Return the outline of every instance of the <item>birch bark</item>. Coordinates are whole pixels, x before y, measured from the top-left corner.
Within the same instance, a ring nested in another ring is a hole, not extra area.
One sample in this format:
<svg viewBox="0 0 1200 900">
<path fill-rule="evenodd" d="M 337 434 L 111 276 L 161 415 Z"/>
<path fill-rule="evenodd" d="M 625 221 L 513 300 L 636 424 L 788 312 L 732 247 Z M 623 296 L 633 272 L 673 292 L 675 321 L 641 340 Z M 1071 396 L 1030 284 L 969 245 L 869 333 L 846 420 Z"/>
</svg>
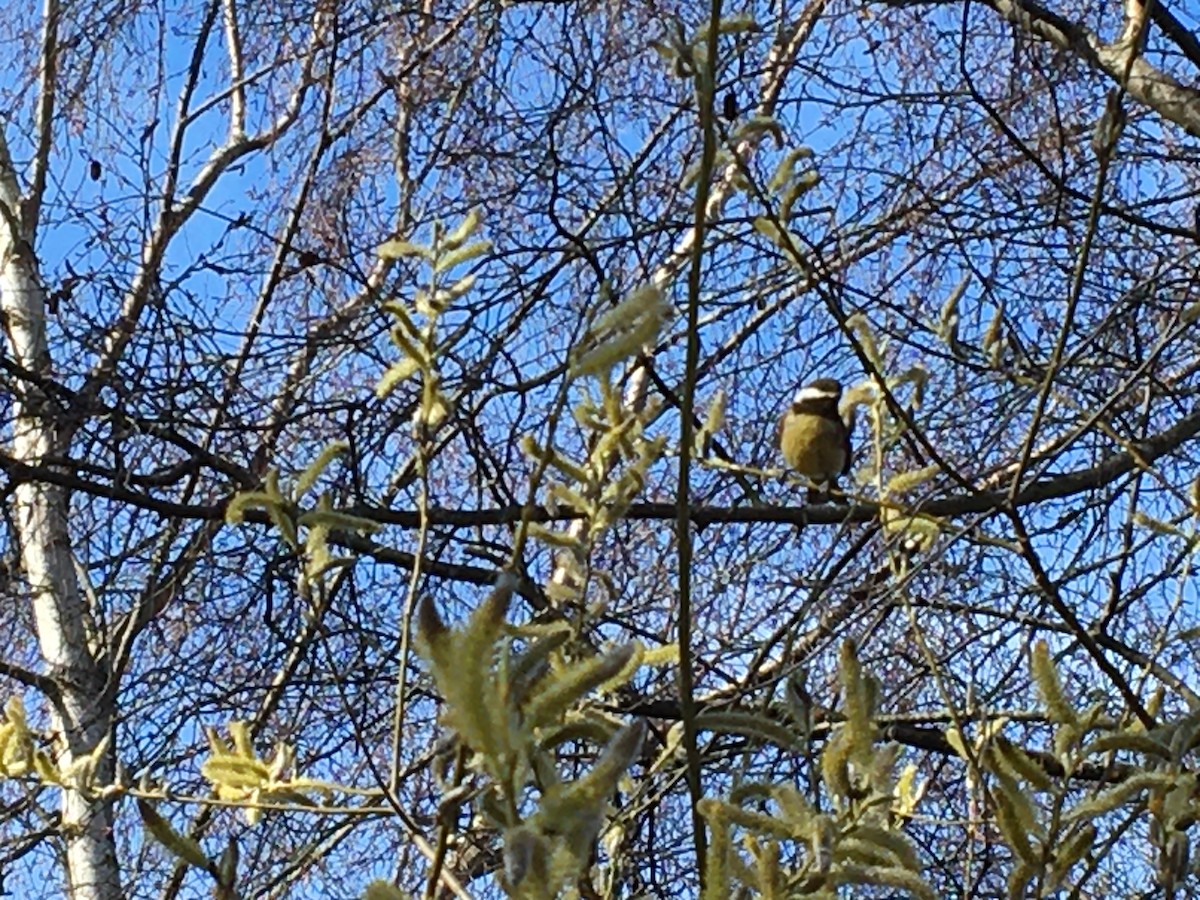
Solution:
<svg viewBox="0 0 1200 900">
<path fill-rule="evenodd" d="M 62 770 L 92 751 L 113 725 L 113 702 L 104 697 L 109 675 L 89 644 L 89 613 L 75 575 L 68 522 L 69 500 L 62 487 L 27 481 L 14 489 L 13 511 L 25 583 L 34 613 L 38 640 L 46 674 L 57 688 L 58 698 L 50 705 L 56 763 Z M 25 370 L 25 377 L 14 385 L 9 454 L 20 463 L 37 466 L 65 451 L 69 411 L 44 389 L 53 372 L 46 327 L 46 297 L 32 243 L 32 226 L 23 220 L 20 188 L 4 133 L 0 131 L 0 316 L 11 359 Z M 62 789 L 60 833 L 65 842 L 68 891 L 72 900 L 119 900 L 122 895 L 113 833 L 111 803 L 86 797 L 77 790 Z M 112 781 L 111 751 L 96 771 L 96 782 L 103 784 Z"/>
</svg>

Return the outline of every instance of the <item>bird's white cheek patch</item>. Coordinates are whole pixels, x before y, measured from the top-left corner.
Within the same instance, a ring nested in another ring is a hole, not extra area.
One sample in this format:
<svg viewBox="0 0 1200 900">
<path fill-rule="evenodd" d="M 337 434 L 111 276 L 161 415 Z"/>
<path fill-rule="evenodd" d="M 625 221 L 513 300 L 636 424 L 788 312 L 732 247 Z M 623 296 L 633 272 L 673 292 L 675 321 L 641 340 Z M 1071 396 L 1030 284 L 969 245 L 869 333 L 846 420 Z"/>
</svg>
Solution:
<svg viewBox="0 0 1200 900">
<path fill-rule="evenodd" d="M 835 393 L 817 388 L 805 387 L 800 390 L 795 394 L 793 402 L 799 404 L 811 401 L 835 399 L 839 396 Z"/>
</svg>

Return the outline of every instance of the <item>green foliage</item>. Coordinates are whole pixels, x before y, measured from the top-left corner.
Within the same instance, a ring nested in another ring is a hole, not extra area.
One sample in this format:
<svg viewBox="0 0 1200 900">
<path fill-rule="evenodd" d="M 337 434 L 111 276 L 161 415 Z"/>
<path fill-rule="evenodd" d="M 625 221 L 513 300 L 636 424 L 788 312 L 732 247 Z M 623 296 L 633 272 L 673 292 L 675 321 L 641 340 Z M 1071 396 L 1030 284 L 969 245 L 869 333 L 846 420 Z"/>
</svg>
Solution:
<svg viewBox="0 0 1200 900">
<path fill-rule="evenodd" d="M 139 797 L 136 804 L 144 827 L 154 838 L 176 857 L 184 862 L 209 874 L 215 880 L 214 900 L 236 900 L 239 895 L 236 888 L 239 853 L 236 837 L 231 837 L 219 860 L 215 862 L 208 858 L 197 841 L 176 831 L 166 819 L 162 817 L 148 800 Z"/>
<path fill-rule="evenodd" d="M 1039 641 L 1034 644 L 1032 655 L 1031 671 L 1052 721 L 1061 725 L 1068 726 L 1074 731 L 1078 729 L 1079 720 L 1065 694 L 1049 651 L 1048 644 L 1044 641 Z"/>
<path fill-rule="evenodd" d="M 1005 348 L 1004 336 L 1005 308 L 1003 304 L 998 304 L 981 340 L 981 349 L 988 358 L 990 364 L 998 369 L 1001 363 L 1001 358 Z"/>
<path fill-rule="evenodd" d="M 413 416 L 414 425 L 420 429 L 436 427 L 449 414 L 452 404 L 441 388 L 441 375 L 436 362 L 438 354 L 437 333 L 439 318 L 453 301 L 464 295 L 475 285 L 475 274 L 466 274 L 447 283 L 444 278 L 452 269 L 483 255 L 491 249 L 490 241 L 470 241 L 481 224 L 478 211 L 473 211 L 448 234 L 440 223 L 435 224 L 432 242 L 428 245 L 399 240 L 389 241 L 379 247 L 378 252 L 382 258 L 414 258 L 426 264 L 429 270 L 427 285 L 414 293 L 412 312 L 405 303 L 394 299 L 381 306 L 394 320 L 389 336 L 402 357 L 387 369 L 376 385 L 376 396 L 386 398 L 410 379 L 420 378 L 420 399 Z"/>
<path fill-rule="evenodd" d="M 795 205 L 801 198 L 820 184 L 820 174 L 813 166 L 813 151 L 804 145 L 791 150 L 781 158 L 766 188 L 769 195 L 777 201 L 778 205 L 771 215 L 756 217 L 753 222 L 754 229 L 768 239 L 787 257 L 798 263 L 802 263 L 807 242 L 796 233 L 788 230 L 787 225 L 793 217 Z"/>
<path fill-rule="evenodd" d="M 970 745 L 956 728 L 946 735 L 961 756 L 987 776 L 987 790 L 997 829 L 1015 857 L 1009 880 L 1009 897 L 1050 896 L 1069 883 L 1072 870 L 1088 857 L 1098 840 L 1097 819 L 1119 809 L 1150 813 L 1149 839 L 1158 851 L 1159 882 L 1169 896 L 1189 871 L 1191 829 L 1200 816 L 1198 781 L 1187 758 L 1200 741 L 1200 713 L 1190 713 L 1173 722 L 1148 730 L 1139 722 L 1124 724 L 1102 719 L 1100 705 L 1080 710 L 1064 687 L 1046 642 L 1040 640 L 1033 647 L 1029 669 L 1046 706 L 1046 718 L 1053 724 L 1052 753 L 1035 754 L 1007 740 L 1000 732 L 1006 723 L 1002 718 L 988 722 Z M 1071 776 L 1087 764 L 1104 771 L 1111 763 L 1114 752 L 1127 757 L 1119 779 L 1106 788 L 1078 800 L 1072 788 Z M 1049 794 L 1047 802 L 1039 802 L 1038 794 Z"/>
<path fill-rule="evenodd" d="M 348 449 L 344 443 L 336 442 L 327 447 L 304 469 L 291 492 L 285 492 L 280 484 L 278 470 L 268 470 L 262 490 L 240 492 L 231 499 L 226 510 L 226 521 L 232 524 L 242 522 L 248 510 L 263 509 L 289 547 L 303 552 L 305 563 L 304 576 L 309 581 L 316 581 L 330 571 L 354 564 L 353 557 L 335 556 L 330 552 L 329 541 L 332 531 L 366 534 L 378 532 L 381 526 L 375 521 L 334 509 L 328 495 L 321 494 L 314 509 L 302 510 L 299 502 L 312 491 L 320 477 L 332 462 Z"/>
<path fill-rule="evenodd" d="M 165 818 L 161 816 L 149 801 L 138 798 L 137 805 L 140 817 L 148 832 L 161 844 L 175 856 L 192 866 L 217 876 L 218 872 L 217 866 L 205 854 L 200 846 L 195 840 L 176 831 Z"/>
<path fill-rule="evenodd" d="M 885 534 L 898 538 L 905 552 L 896 558 L 903 564 L 911 553 L 927 551 L 942 532 L 943 524 L 936 517 L 911 510 L 904 496 L 938 475 L 941 470 L 937 464 L 891 474 L 887 473 L 887 461 L 896 455 L 907 428 L 907 423 L 890 408 L 886 398 L 889 393 L 910 410 L 919 409 L 923 402 L 929 377 L 929 371 L 921 364 L 912 365 L 896 374 L 888 374 L 886 347 L 879 342 L 866 316 L 857 313 L 847 320 L 846 326 L 854 335 L 868 361 L 880 377 L 870 376 L 847 391 L 842 402 L 843 412 L 852 422 L 859 408 L 865 410 L 871 437 L 871 458 L 856 471 L 856 478 L 860 485 L 873 485 L 880 499 L 880 521 Z"/>
<path fill-rule="evenodd" d="M 758 115 L 752 115 L 739 124 L 731 138 L 736 141 L 756 136 L 760 134 L 770 134 L 775 137 L 777 145 L 782 146 L 784 142 L 784 133 L 780 122 L 773 117 Z"/>
<path fill-rule="evenodd" d="M 207 728 L 206 732 L 210 747 L 210 757 L 202 764 L 201 772 L 213 785 L 218 799 L 237 803 L 243 808 L 248 823 L 254 826 L 261 818 L 264 808 L 273 805 L 314 806 L 308 793 L 319 792 L 327 798 L 342 787 L 335 784 L 294 776 L 295 756 L 293 748 L 282 742 L 277 743 L 273 757 L 268 761 L 259 758 L 254 750 L 248 723 L 233 720 L 228 727 L 232 743 L 222 738 L 215 729 Z"/>
<path fill-rule="evenodd" d="M 878 684 L 862 668 L 852 643 L 842 645 L 838 675 L 845 700 L 842 723 L 831 732 L 821 756 L 821 782 L 831 806 L 824 812 L 790 784 L 745 784 L 724 800 L 707 798 L 699 806 L 711 834 L 706 865 L 704 899 L 721 900 L 733 896 L 773 898 L 795 896 L 835 897 L 844 886 L 889 888 L 912 897 L 933 898 L 936 893 L 921 876 L 919 856 L 901 829 L 898 813 L 910 814 L 915 803 L 914 770 L 907 768 L 898 782 L 893 777 L 896 748 L 877 746 L 878 734 L 874 721 Z M 743 734 L 768 737 L 760 723 L 746 721 Z M 806 727 L 791 737 L 794 744 L 808 743 Z M 780 847 L 787 843 L 791 862 L 784 865 Z"/>
<path fill-rule="evenodd" d="M 696 455 L 700 456 L 707 452 L 707 447 L 710 440 L 721 431 L 725 423 L 727 400 L 726 392 L 722 389 L 715 393 L 706 412 L 705 419 L 700 428 L 696 430 L 694 438 L 694 451 Z"/>
<path fill-rule="evenodd" d="M 657 287 L 645 286 L 596 318 L 568 362 L 567 378 L 580 398 L 573 411 L 587 454 L 574 454 L 527 436 L 522 449 L 551 479 L 543 486 L 546 507 L 574 514 L 569 529 L 524 522 L 525 533 L 555 550 L 555 573 L 545 593 L 567 621 L 510 626 L 508 616 L 516 581 L 506 574 L 464 623 L 449 626 L 428 597 L 418 607 L 418 642 L 443 703 L 442 722 L 455 733 L 468 781 L 454 784 L 447 806 L 470 802 L 473 814 L 502 837 L 501 886 L 513 898 L 550 898 L 575 892 L 599 839 L 617 847 L 623 828 L 612 807 L 642 751 L 647 726 L 620 721 L 594 700 L 627 684 L 641 665 L 674 663 L 669 651 L 633 643 L 597 649 L 578 639 L 596 609 L 587 605 L 592 549 L 645 487 L 649 471 L 665 450 L 665 440 L 645 435 L 655 409 L 629 410 L 614 385 L 616 369 L 655 343 L 672 310 Z M 932 897 L 918 853 L 902 829 L 924 793 L 914 765 L 898 767 L 896 745 L 881 745 L 876 708 L 880 686 L 846 642 L 837 663 L 844 706 L 826 733 L 802 687 L 789 693 L 791 719 L 740 710 L 705 710 L 695 720 L 696 729 L 808 755 L 815 772 L 810 797 L 786 783 L 748 783 L 698 806 L 711 835 L 704 876 L 706 898 L 821 896 L 871 889 L 897 896 Z M 1200 740 L 1200 713 L 1152 729 L 1101 721 L 1100 708 L 1077 709 L 1043 641 L 1033 647 L 1031 671 L 1053 727 L 1051 751 L 1041 753 L 1016 745 L 1002 733 L 1007 721 L 985 721 L 972 738 L 952 727 L 946 739 L 967 762 L 969 784 L 980 786 L 994 827 L 1011 853 L 1010 896 L 1048 895 L 1069 884 L 1073 870 L 1090 860 L 1098 840 L 1097 819 L 1120 809 L 1148 815 L 1162 883 L 1170 891 L 1190 870 L 1190 830 L 1200 814 L 1197 780 L 1188 756 Z M 470 240 L 480 224 L 474 214 L 448 234 L 436 227 L 430 246 L 392 240 L 379 253 L 414 258 L 429 269 L 429 281 L 410 300 L 384 303 L 400 358 L 376 385 L 381 398 L 414 379 L 420 383 L 414 426 L 418 436 L 448 415 L 451 402 L 441 393 L 436 326 L 445 311 L 474 285 L 475 277 L 443 278 L 490 248 Z M 879 492 L 883 530 L 926 550 L 942 531 L 938 519 L 905 508 L 900 498 L 939 474 L 937 465 L 884 474 L 907 425 L 887 402 L 887 394 L 914 411 L 923 403 L 929 373 L 919 364 L 889 375 L 887 348 L 861 313 L 846 322 L 874 373 L 846 394 L 846 412 L 868 411 L 874 459 L 860 474 Z M 304 551 L 309 580 L 350 562 L 328 551 L 334 533 L 377 531 L 378 524 L 335 508 L 327 494 L 302 507 L 345 446 L 336 443 L 322 450 L 288 490 L 272 470 L 260 490 L 241 493 L 229 504 L 228 520 L 240 521 L 249 509 L 263 509 L 289 547 Z M 296 776 L 293 750 L 281 743 L 269 759 L 257 756 L 246 724 L 233 722 L 227 740 L 210 730 L 211 755 L 201 768 L 220 801 L 240 806 L 251 823 L 282 804 L 319 812 L 313 793 L 329 797 L 342 787 Z M 60 773 L 34 743 L 17 700 L 0 727 L 0 774 L 88 788 L 104 747 Z M 754 228 L 794 254 L 800 244 L 780 226 L 799 197 L 819 183 L 803 147 L 782 159 L 768 187 L 782 198 L 783 217 L 756 219 Z M 232 890 L 237 852 L 213 864 L 197 842 L 176 832 L 142 791 L 137 804 L 147 831 L 175 855 Z M 1070 777 L 1084 766 L 1119 756 L 1127 770 L 1120 781 L 1082 798 L 1069 793 Z M 696 436 L 698 449 L 723 426 L 726 397 L 718 391 Z M 939 331 L 954 344 L 965 281 L 942 306 Z M 1174 525 L 1141 515 L 1139 525 L 1173 538 L 1195 539 Z M 578 758 L 581 744 L 595 751 L 592 765 L 565 775 L 563 757 Z M 375 882 L 366 897 L 387 900 L 405 896 L 391 884 Z M 658 759 L 669 764 L 679 749 L 679 729 L 673 729 Z M 686 67 L 696 62 L 691 43 L 686 59 L 674 42 L 670 52 Z M 747 131 L 771 132 L 771 122 L 752 120 Z M 826 737 L 818 758 L 813 743 L 817 733 Z"/>
<path fill-rule="evenodd" d="M 623 726 L 588 704 L 587 697 L 598 690 L 611 691 L 627 682 L 647 654 L 639 644 L 628 644 L 597 653 L 571 640 L 571 630 L 564 626 L 506 628 L 505 618 L 515 584 L 506 574 L 462 627 L 449 628 L 429 598 L 419 605 L 418 640 L 444 704 L 443 719 L 470 753 L 470 765 L 486 778 L 478 809 L 502 833 L 504 842 L 502 885 L 512 897 L 552 898 L 571 885 L 584 867 L 608 814 L 609 799 L 641 748 L 645 723 Z M 645 484 L 646 472 L 663 451 L 664 441 L 642 435 L 648 413 L 628 411 L 612 386 L 610 371 L 655 339 L 670 309 L 656 289 L 644 287 L 595 320 L 579 350 L 572 354 L 569 379 L 596 378 L 599 398 L 587 386 L 574 418 L 587 433 L 588 458 L 579 461 L 528 436 L 521 446 L 534 461 L 567 480 L 549 482 L 547 504 L 552 508 L 566 507 L 581 515 L 581 526 L 565 532 L 530 523 L 526 533 L 558 549 L 557 572 L 546 592 L 554 603 L 576 603 L 586 594 L 590 547 L 622 514 Z M 585 741 L 601 749 L 593 767 L 572 781 L 560 778 L 555 752 L 568 741 Z M 515 649 L 518 638 L 527 639 L 522 650 Z M 536 786 L 536 803 L 528 792 Z"/>
<path fill-rule="evenodd" d="M 706 710 L 696 716 L 696 726 L 698 731 L 739 734 L 764 743 L 769 743 L 785 749 L 795 749 L 802 745 L 802 739 L 794 730 L 766 716 L 757 713 L 738 711 Z"/>
<path fill-rule="evenodd" d="M 667 37 L 649 43 L 663 62 L 671 66 L 676 77 L 687 79 L 696 79 L 706 75 L 707 43 L 712 25 L 711 21 L 704 23 L 689 37 L 681 20 L 676 19 L 671 22 Z M 721 18 L 716 24 L 718 33 L 722 35 L 734 35 L 746 33 L 759 33 L 762 29 L 758 22 L 746 13 Z"/>
<path fill-rule="evenodd" d="M 66 768 L 60 768 L 46 751 L 36 746 L 34 733 L 29 729 L 23 702 L 19 697 L 13 696 L 5 703 L 4 718 L 0 723 L 0 779 L 29 779 L 44 784 L 70 788 L 87 795 L 120 793 L 120 787 L 113 785 L 96 785 L 94 776 L 110 749 L 110 736 L 105 734 L 87 754 L 77 754 Z"/>
<path fill-rule="evenodd" d="M 408 894 L 388 882 L 380 880 L 375 880 L 368 886 L 364 895 L 364 900 L 409 900 Z"/>
<path fill-rule="evenodd" d="M 637 353 L 646 345 L 655 339 L 672 310 L 658 288 L 648 284 L 633 291 L 623 300 L 593 323 L 578 350 L 572 353 L 569 376 L 575 379 L 587 376 L 606 376 L 618 365 Z"/>
<path fill-rule="evenodd" d="M 470 765 L 485 777 L 478 808 L 504 836 L 502 887 L 514 898 L 554 898 L 576 879 L 586 864 L 619 783 L 640 752 L 645 732 L 644 722 L 618 727 L 609 716 L 589 707 L 585 699 L 601 686 L 621 685 L 634 673 L 629 664 L 638 651 L 636 645 L 624 645 L 598 654 L 576 655 L 578 648 L 568 648 L 565 632 L 554 632 L 518 651 L 504 621 L 515 583 L 507 575 L 461 627 L 448 628 L 431 599 L 423 599 L 419 612 L 419 641 L 444 704 L 443 722 L 453 730 L 470 756 Z M 592 768 L 573 780 L 561 779 L 554 750 L 569 736 L 575 739 L 607 738 Z M 536 804 L 530 802 L 530 790 L 537 790 Z"/>
<path fill-rule="evenodd" d="M 556 556 L 557 575 L 546 587 L 547 596 L 557 604 L 574 604 L 584 598 L 590 572 L 590 549 L 599 538 L 617 522 L 643 489 L 649 469 L 663 454 L 666 444 L 664 437 L 646 438 L 643 427 L 654 416 L 654 409 L 636 411 L 625 407 L 606 370 L 598 375 L 599 397 L 585 385 L 582 400 L 574 409 L 574 418 L 585 432 L 584 443 L 590 448 L 586 459 L 575 460 L 553 446 L 543 446 L 530 436 L 523 439 L 520 447 L 531 458 L 569 480 L 571 484 L 551 479 L 546 484 L 547 506 L 553 510 L 568 509 L 582 517 L 582 526 L 565 530 L 533 524 L 528 526 L 528 535 L 562 551 Z"/>
<path fill-rule="evenodd" d="M 24 706 L 20 698 L 16 696 L 9 698 L 5 706 L 5 719 L 0 725 L 0 775 L 7 778 L 25 776 L 35 769 L 37 752 L 34 748 L 33 736 L 28 727 Z M 49 765 L 49 760 L 44 761 Z"/>
<path fill-rule="evenodd" d="M 937 332 L 938 336 L 949 345 L 952 351 L 957 351 L 959 345 L 960 303 L 970 283 L 970 276 L 965 276 L 946 299 L 940 311 Z"/>
</svg>

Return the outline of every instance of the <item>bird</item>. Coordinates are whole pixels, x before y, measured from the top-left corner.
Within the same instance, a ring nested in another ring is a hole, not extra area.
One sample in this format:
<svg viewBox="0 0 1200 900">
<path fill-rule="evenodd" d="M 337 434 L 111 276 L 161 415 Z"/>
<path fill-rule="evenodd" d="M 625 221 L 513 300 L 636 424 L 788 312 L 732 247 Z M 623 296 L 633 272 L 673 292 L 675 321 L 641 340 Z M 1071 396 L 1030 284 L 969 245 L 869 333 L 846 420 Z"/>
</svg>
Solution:
<svg viewBox="0 0 1200 900">
<path fill-rule="evenodd" d="M 820 503 L 829 501 L 829 489 L 837 486 L 838 477 L 848 474 L 852 457 L 851 430 L 838 408 L 844 387 L 837 379 L 819 378 L 797 391 L 789 408 L 779 421 L 778 441 L 786 465 L 815 484 L 808 494 L 808 503 Z"/>
</svg>

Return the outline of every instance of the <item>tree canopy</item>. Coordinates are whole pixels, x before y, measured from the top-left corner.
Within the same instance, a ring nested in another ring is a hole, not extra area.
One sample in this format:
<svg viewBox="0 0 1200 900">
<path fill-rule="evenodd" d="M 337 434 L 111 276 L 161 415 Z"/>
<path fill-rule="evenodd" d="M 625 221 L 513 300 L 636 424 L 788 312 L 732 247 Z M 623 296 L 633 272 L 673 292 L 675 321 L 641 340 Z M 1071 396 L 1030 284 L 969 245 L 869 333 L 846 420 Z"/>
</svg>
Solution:
<svg viewBox="0 0 1200 900">
<path fill-rule="evenodd" d="M 1199 610 L 1192 567 L 1200 533 L 1200 268 L 1200 16 L 1173 0 L 1046 5 L 1027 0 L 668 4 L 632 1 L 391 5 L 360 1 L 44 4 L 0 10 L 0 705 L 0 887 L 21 897 L 411 897 L 858 896 L 1183 896 L 1194 889 Z M 820 376 L 839 379 L 855 449 L 850 473 L 829 503 L 807 502 L 803 481 L 782 468 L 775 426 L 798 388 Z"/>
</svg>

